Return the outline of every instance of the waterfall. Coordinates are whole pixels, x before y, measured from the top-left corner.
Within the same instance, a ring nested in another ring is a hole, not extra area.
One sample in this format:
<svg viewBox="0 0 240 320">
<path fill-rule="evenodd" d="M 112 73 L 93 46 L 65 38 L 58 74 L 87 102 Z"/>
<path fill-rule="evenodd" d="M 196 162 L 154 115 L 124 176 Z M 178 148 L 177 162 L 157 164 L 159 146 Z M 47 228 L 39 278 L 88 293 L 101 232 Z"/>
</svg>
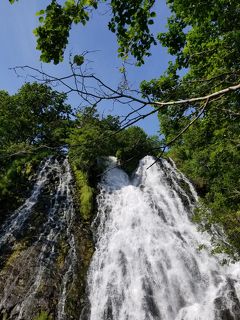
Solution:
<svg viewBox="0 0 240 320">
<path fill-rule="evenodd" d="M 0 249 L 4 252 L 3 248 L 7 249 L 17 247 L 20 242 L 25 243 L 25 233 L 33 230 L 29 245 L 25 245 L 24 250 L 20 251 L 13 263 L 7 269 L 7 273 L 4 268 L 0 274 L 0 310 L 14 309 L 9 318 L 18 320 L 23 319 L 33 319 L 32 313 L 34 308 L 39 306 L 39 310 L 44 309 L 44 305 L 52 301 L 45 302 L 43 297 L 49 291 L 52 295 L 56 295 L 57 302 L 55 319 L 62 320 L 69 319 L 66 314 L 65 307 L 68 287 L 73 282 L 77 260 L 75 240 L 73 229 L 75 214 L 72 193 L 72 177 L 69 164 L 66 158 L 61 164 L 57 159 L 49 158 L 41 164 L 32 193 L 22 206 L 7 220 L 0 231 Z M 60 248 L 61 240 L 64 244 L 66 253 L 63 259 L 61 270 L 56 266 L 59 256 L 61 255 Z M 37 205 L 40 205 L 40 197 L 46 197 L 42 199 L 42 207 L 45 211 L 45 215 L 41 212 L 36 216 Z M 43 219 L 38 223 L 39 216 Z"/>
<path fill-rule="evenodd" d="M 73 180 L 68 160 L 53 158 L 43 160 L 37 173 L 32 192 L 26 200 L 5 222 L 0 229 L 0 319 L 22 320 L 45 319 L 47 314 L 54 320 L 82 319 L 95 320 L 240 320 L 240 269 L 239 264 L 224 266 L 205 249 L 199 250 L 199 246 L 211 248 L 209 236 L 198 232 L 197 228 L 191 220 L 198 198 L 194 188 L 182 173 L 177 170 L 173 161 L 164 160 L 148 169 L 154 160 L 151 156 L 142 159 L 138 168 L 131 179 L 124 171 L 118 168 L 115 157 L 109 157 L 108 167 L 99 186 L 98 211 L 92 226 L 96 249 L 88 269 L 87 284 L 88 301 L 85 296 L 85 275 L 91 255 L 92 245 L 90 226 L 82 221 L 75 212 Z"/>
<path fill-rule="evenodd" d="M 132 179 L 128 178 L 127 174 L 112 164 L 105 174 L 100 185 L 100 193 L 98 197 L 98 212 L 94 225 L 96 229 L 96 248 L 88 273 L 88 286 L 90 306 L 90 320 L 240 320 L 240 272 L 239 264 L 232 266 L 222 266 L 217 259 L 209 254 L 207 250 L 198 250 L 200 244 L 209 247 L 210 243 L 208 235 L 199 233 L 195 225 L 191 222 L 194 206 L 197 201 L 197 196 L 191 183 L 179 172 L 171 161 L 162 160 L 160 164 L 155 165 L 148 169 L 154 160 L 150 157 L 145 157 L 141 162 Z"/>
</svg>

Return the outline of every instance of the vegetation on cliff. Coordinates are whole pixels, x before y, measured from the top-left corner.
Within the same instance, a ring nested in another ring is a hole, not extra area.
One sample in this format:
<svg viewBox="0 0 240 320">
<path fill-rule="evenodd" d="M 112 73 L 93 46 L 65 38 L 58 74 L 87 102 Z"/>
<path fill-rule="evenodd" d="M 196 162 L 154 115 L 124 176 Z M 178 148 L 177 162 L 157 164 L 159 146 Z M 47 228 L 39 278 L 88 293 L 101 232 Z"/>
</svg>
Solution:
<svg viewBox="0 0 240 320">
<path fill-rule="evenodd" d="M 48 313 L 44 311 L 42 311 L 38 316 L 33 319 L 36 320 L 52 320 L 52 317 L 48 315 Z"/>
</svg>

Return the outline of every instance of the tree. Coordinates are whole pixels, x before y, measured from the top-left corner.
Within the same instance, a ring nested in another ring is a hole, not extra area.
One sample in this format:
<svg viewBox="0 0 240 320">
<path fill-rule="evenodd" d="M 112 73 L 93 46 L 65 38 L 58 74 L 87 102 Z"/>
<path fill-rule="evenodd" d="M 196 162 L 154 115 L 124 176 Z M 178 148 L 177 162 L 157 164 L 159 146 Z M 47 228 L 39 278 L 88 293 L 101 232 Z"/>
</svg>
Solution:
<svg viewBox="0 0 240 320">
<path fill-rule="evenodd" d="M 118 140 L 116 155 L 123 167 L 128 173 L 132 173 L 137 167 L 140 159 L 147 155 L 157 155 L 157 151 L 160 145 L 159 141 L 157 137 L 148 137 L 146 133 L 139 127 L 135 126 L 131 126 L 119 132 L 117 136 L 117 142 Z"/>
<path fill-rule="evenodd" d="M 14 143 L 25 143 L 31 146 L 34 145 L 47 144 L 49 147 L 61 144 L 65 137 L 66 129 L 70 122 L 71 107 L 65 103 L 66 95 L 54 91 L 48 86 L 35 83 L 27 83 L 19 90 L 17 94 L 10 96 L 5 92 L 0 92 L 0 129 L 2 133 L 0 139 L 1 143 L 1 147 Z"/>
<path fill-rule="evenodd" d="M 109 156 L 116 156 L 124 168 L 130 173 L 136 168 L 140 159 L 147 154 L 154 154 L 154 150 L 159 143 L 156 137 L 149 137 L 140 127 L 134 126 L 121 131 L 120 121 L 118 117 L 108 116 L 105 118 L 100 118 L 100 117 L 95 106 L 86 108 L 81 112 L 79 112 L 67 140 L 69 147 L 69 157 L 77 168 L 89 174 L 96 173 L 97 168 L 96 164 L 98 159 Z"/>
<path fill-rule="evenodd" d="M 15 94 L 11 96 L 6 91 L 0 91 L 0 189 L 0 221 L 8 211 L 18 206 L 28 193 L 31 186 L 28 180 L 33 174 L 40 161 L 49 154 L 53 154 L 60 150 L 67 136 L 69 127 L 71 123 L 70 117 L 71 107 L 65 103 L 66 95 L 58 93 L 46 85 L 34 83 L 31 84 L 27 83 Z"/>
<path fill-rule="evenodd" d="M 70 158 L 74 158 L 73 162 L 77 167 L 85 172 L 89 173 L 94 165 L 96 165 L 96 161 L 98 157 L 105 156 L 114 155 L 116 146 L 116 139 L 113 135 L 119 128 L 119 119 L 109 116 L 105 119 L 101 119 L 95 107 L 92 107 L 88 107 L 83 110 L 83 112 L 79 112 L 73 127 L 71 129 L 68 141 L 70 149 L 69 154 Z"/>
</svg>

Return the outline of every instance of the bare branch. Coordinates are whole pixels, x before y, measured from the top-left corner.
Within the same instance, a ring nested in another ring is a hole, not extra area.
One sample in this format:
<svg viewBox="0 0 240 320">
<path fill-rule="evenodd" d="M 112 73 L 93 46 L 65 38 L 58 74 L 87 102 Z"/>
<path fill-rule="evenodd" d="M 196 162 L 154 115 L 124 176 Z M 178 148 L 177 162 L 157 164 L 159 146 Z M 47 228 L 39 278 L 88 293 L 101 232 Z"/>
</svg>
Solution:
<svg viewBox="0 0 240 320">
<path fill-rule="evenodd" d="M 77 67 L 70 61 L 71 74 L 62 77 L 58 77 L 48 74 L 41 70 L 28 66 L 18 66 L 11 69 L 19 76 L 19 70 L 22 71 L 29 70 L 35 73 L 30 77 L 37 81 L 55 86 L 60 85 L 65 91 L 65 93 L 73 93 L 77 94 L 89 105 L 96 105 L 104 101 L 112 101 L 113 106 L 117 103 L 128 106 L 130 111 L 125 115 L 122 116 L 121 127 L 118 132 L 119 132 L 154 114 L 159 112 L 163 109 L 173 106 L 179 106 L 186 105 L 190 107 L 195 107 L 195 112 L 190 115 L 195 117 L 168 143 L 160 148 L 162 149 L 160 156 L 164 153 L 164 151 L 188 130 L 203 113 L 209 104 L 211 102 L 227 94 L 240 90 L 240 83 L 235 84 L 225 88 L 208 94 L 203 96 L 193 97 L 185 99 L 165 101 L 157 101 L 147 96 L 143 98 L 141 96 L 142 93 L 136 90 L 131 89 L 127 82 L 126 76 L 124 73 L 123 85 L 119 85 L 116 89 L 109 85 L 92 73 L 88 67 Z M 216 76 L 210 79 L 206 79 L 206 83 L 222 77 L 228 77 L 232 75 L 228 73 Z M 239 116 L 237 112 L 230 111 L 228 112 Z M 149 112 L 146 108 L 147 106 L 152 108 Z M 224 113 L 228 111 L 223 108 Z M 239 74 L 236 71 L 233 75 Z M 237 79 L 233 77 L 232 81 Z M 215 87 L 211 86 L 212 90 Z M 204 104 L 202 108 L 200 107 Z"/>
<path fill-rule="evenodd" d="M 47 145 L 39 145 L 41 146 L 34 147 L 28 148 L 30 149 L 20 150 L 18 151 L 13 153 L 4 155 L 0 155 L 0 158 L 4 159 L 5 158 L 11 158 L 16 156 L 20 156 L 29 154 L 33 154 L 42 149 L 57 150 L 61 148 L 67 147 L 67 145 L 64 145 L 52 147 Z M 1 151 L 2 153 L 2 150 Z"/>
<path fill-rule="evenodd" d="M 39 81 L 44 81 L 48 83 L 55 82 L 59 82 L 71 92 L 75 92 L 82 95 L 86 95 L 95 98 L 103 100 L 114 100 L 119 99 L 123 100 L 128 99 L 135 102 L 145 105 L 149 105 L 157 107 L 156 109 L 142 116 L 140 120 L 158 111 L 163 107 L 177 105 L 188 104 L 209 100 L 234 91 L 240 89 L 240 84 L 237 84 L 204 96 L 190 98 L 186 99 L 170 101 L 158 101 L 150 100 L 147 96 L 146 100 L 138 98 L 138 96 L 133 95 L 129 94 L 122 90 L 112 88 L 97 77 L 93 74 L 89 74 L 77 73 L 76 74 L 72 67 L 72 74 L 62 77 L 55 77 L 33 67 L 27 66 L 18 66 L 11 69 L 17 72 L 18 68 L 22 70 L 27 69 L 38 73 L 45 78 L 41 79 L 35 76 L 31 76 L 35 79 Z M 65 82 L 69 79 L 73 79 L 76 85 L 76 79 L 81 79 L 80 83 L 84 86 L 80 89 L 77 84 L 75 87 Z M 86 80 L 94 80 L 97 86 L 93 87 L 86 86 L 84 82 Z M 130 91 L 132 94 L 135 90 Z M 95 93 L 92 91 L 95 90 Z"/>
<path fill-rule="evenodd" d="M 213 93 L 205 96 L 197 97 L 181 100 L 165 102 L 155 102 L 150 104 L 152 104 L 158 106 L 168 106 L 189 103 L 202 101 L 206 100 L 210 100 L 212 99 L 237 90 L 240 89 L 240 84 L 236 84 L 238 85 L 231 86 Z"/>
</svg>

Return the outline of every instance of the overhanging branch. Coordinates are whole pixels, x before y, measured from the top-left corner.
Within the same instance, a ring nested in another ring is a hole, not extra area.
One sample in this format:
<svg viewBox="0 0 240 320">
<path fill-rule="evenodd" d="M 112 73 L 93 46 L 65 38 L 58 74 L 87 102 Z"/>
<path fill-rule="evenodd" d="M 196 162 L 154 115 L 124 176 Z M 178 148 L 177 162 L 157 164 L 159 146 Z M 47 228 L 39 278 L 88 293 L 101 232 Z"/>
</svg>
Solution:
<svg viewBox="0 0 240 320">
<path fill-rule="evenodd" d="M 123 87 L 114 88 L 109 85 L 99 78 L 94 74 L 89 72 L 86 68 L 76 67 L 70 62 L 71 72 L 67 75 L 62 77 L 58 77 L 45 73 L 41 68 L 41 70 L 28 66 L 19 66 L 12 68 L 18 75 L 23 71 L 30 70 L 33 74 L 27 75 L 33 80 L 53 86 L 55 91 L 56 86 L 60 86 L 61 92 L 78 94 L 79 97 L 89 105 L 96 105 L 105 101 L 112 101 L 113 105 L 117 103 L 125 106 L 129 106 L 130 111 L 126 114 L 122 116 L 121 127 L 118 132 L 123 130 L 154 114 L 159 112 L 163 109 L 173 106 L 181 106 L 185 104 L 191 108 L 194 107 L 197 114 L 173 139 L 161 148 L 162 149 L 161 156 L 164 151 L 188 130 L 203 113 L 206 108 L 211 102 L 224 96 L 232 92 L 237 92 L 240 88 L 240 83 L 235 84 L 222 89 L 202 96 L 192 97 L 185 99 L 165 101 L 157 101 L 146 95 L 143 99 L 140 92 L 131 88 L 127 85 Z M 153 108 L 147 113 L 146 110 L 147 105 Z"/>
</svg>

